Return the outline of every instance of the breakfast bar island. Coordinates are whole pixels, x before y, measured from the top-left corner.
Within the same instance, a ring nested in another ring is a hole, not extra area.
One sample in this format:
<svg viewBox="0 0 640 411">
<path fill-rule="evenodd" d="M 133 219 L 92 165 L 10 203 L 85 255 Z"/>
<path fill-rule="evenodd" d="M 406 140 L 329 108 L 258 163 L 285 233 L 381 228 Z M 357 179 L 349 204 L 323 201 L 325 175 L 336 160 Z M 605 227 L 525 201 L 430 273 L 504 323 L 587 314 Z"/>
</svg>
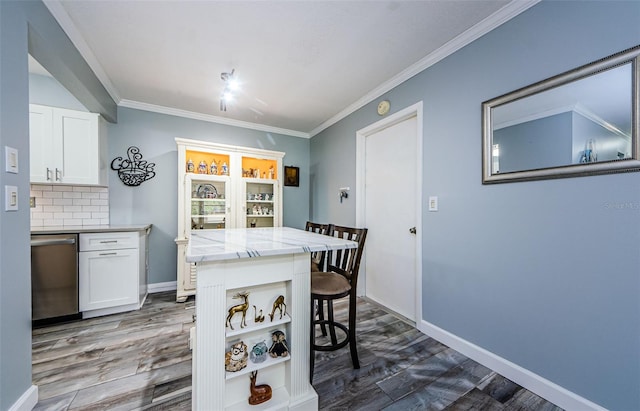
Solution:
<svg viewBox="0 0 640 411">
<path fill-rule="evenodd" d="M 200 230 L 192 232 L 186 254 L 187 261 L 196 264 L 197 274 L 196 299 L 196 325 L 192 330 L 191 338 L 193 351 L 192 397 L 192 410 L 248 409 L 255 410 L 297 409 L 302 410 L 318 409 L 318 396 L 309 382 L 310 308 L 310 256 L 311 252 L 356 248 L 356 242 L 285 227 L 270 228 L 247 228 L 212 230 Z M 250 405 L 249 401 L 266 397 L 269 392 L 269 399 L 257 405 Z M 250 376 L 256 377 L 252 383 Z"/>
</svg>

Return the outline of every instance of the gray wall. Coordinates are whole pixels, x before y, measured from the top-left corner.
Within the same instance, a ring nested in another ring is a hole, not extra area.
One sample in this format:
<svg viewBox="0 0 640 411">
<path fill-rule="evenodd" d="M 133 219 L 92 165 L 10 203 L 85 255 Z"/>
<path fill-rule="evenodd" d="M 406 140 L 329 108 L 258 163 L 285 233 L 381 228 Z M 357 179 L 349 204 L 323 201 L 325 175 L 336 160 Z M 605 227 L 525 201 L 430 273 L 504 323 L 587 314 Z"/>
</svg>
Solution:
<svg viewBox="0 0 640 411">
<path fill-rule="evenodd" d="M 47 76 L 33 74 L 29 74 L 29 103 L 63 108 L 80 111 L 88 111 L 77 99 L 54 78 Z"/>
<path fill-rule="evenodd" d="M 7 185 L 14 185 L 18 187 L 18 197 L 19 211 L 6 212 L 2 206 L 0 213 L 0 410 L 7 410 L 31 385 L 31 321 L 29 219 L 28 197 L 29 193 L 28 128 L 27 22 L 21 7 L 17 4 L 1 1 L 0 6 L 0 48 L 1 52 L 0 65 L 0 147 L 2 151 L 0 173 L 0 187 Z M 4 146 L 16 148 L 19 152 L 19 174 L 11 174 L 4 172 Z M 4 187 L 0 194 L 4 205 Z"/>
<path fill-rule="evenodd" d="M 0 211 L 0 410 L 7 410 L 31 387 L 31 318 L 29 220 L 29 157 L 28 120 L 29 86 L 27 57 L 30 52 L 53 74 L 62 82 L 83 105 L 110 118 L 115 118 L 115 104 L 41 1 L 6 1 L 0 1 L 0 147 L 9 146 L 19 150 L 19 175 L 0 172 L 0 186 L 13 185 L 18 187 L 20 209 L 16 212 Z M 4 154 L 1 163 L 0 169 L 4 171 Z"/>
<path fill-rule="evenodd" d="M 422 315 L 425 320 L 607 408 L 618 410 L 640 410 L 640 252 L 640 173 L 632 173 L 482 186 L 481 181 L 481 102 L 636 45 L 640 43 L 640 1 L 542 2 L 380 97 L 391 100 L 392 112 L 424 100 L 424 156 L 423 197 L 439 195 L 439 212 L 423 214 L 423 300 Z M 335 196 L 336 187 L 355 184 L 355 131 L 379 120 L 373 102 L 311 139 L 312 220 L 355 224 L 355 190 L 345 203 L 324 200 Z"/>
<path fill-rule="evenodd" d="M 155 163 L 156 176 L 137 187 L 129 187 L 120 182 L 115 171 L 109 170 L 110 224 L 150 223 L 154 225 L 150 238 L 150 283 L 176 281 L 176 246 L 174 240 L 177 236 L 177 175 L 178 171 L 176 137 L 265 149 L 286 152 L 283 164 L 300 166 L 300 187 L 283 187 L 283 226 L 303 228 L 309 215 L 309 183 L 308 172 L 310 140 L 200 121 L 126 108 L 118 108 L 118 124 L 109 124 L 108 129 L 109 161 L 118 156 L 126 156 L 127 147 L 134 145 L 139 148 L 145 160 Z"/>
</svg>

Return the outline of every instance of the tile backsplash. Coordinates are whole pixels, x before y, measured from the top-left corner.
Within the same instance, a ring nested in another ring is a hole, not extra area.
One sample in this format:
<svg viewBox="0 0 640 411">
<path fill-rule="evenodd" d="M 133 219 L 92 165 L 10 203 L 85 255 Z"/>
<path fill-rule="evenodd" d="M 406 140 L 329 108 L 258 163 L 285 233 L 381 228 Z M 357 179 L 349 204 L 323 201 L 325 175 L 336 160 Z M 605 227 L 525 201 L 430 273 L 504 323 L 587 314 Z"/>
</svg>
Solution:
<svg viewBox="0 0 640 411">
<path fill-rule="evenodd" d="M 109 225 L 109 196 L 108 187 L 72 186 L 37 184 L 32 184 L 30 190 L 30 196 L 35 198 L 35 207 L 31 207 L 31 227 L 54 226 L 72 226 Z"/>
</svg>

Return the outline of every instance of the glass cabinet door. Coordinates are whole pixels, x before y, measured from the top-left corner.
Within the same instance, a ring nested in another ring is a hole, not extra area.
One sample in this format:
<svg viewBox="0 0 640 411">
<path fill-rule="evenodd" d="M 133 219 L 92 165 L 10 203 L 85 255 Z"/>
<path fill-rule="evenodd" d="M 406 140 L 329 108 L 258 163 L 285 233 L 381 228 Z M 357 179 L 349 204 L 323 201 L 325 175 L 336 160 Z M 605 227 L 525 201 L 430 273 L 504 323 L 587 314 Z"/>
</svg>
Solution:
<svg viewBox="0 0 640 411">
<path fill-rule="evenodd" d="M 203 229 L 223 229 L 227 226 L 230 208 L 228 203 L 229 199 L 228 192 L 228 183 L 227 179 L 198 178 L 194 176 L 190 181 L 190 230 Z"/>
<path fill-rule="evenodd" d="M 268 181 L 266 182 L 251 182 L 245 181 L 246 209 L 246 228 L 261 227 L 272 227 L 277 226 L 276 218 L 277 212 L 277 198 L 273 195 L 277 192 L 275 182 Z"/>
</svg>

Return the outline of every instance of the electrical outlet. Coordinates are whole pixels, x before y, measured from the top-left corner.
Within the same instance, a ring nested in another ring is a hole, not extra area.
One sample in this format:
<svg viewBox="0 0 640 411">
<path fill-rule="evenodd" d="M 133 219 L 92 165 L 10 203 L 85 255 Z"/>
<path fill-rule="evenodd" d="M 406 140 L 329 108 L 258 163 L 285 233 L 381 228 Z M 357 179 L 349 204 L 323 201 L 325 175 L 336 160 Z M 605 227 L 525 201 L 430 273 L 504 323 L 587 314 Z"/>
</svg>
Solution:
<svg viewBox="0 0 640 411">
<path fill-rule="evenodd" d="M 34 197 L 30 197 L 30 208 L 35 208 L 36 206 L 36 198 Z"/>
</svg>

